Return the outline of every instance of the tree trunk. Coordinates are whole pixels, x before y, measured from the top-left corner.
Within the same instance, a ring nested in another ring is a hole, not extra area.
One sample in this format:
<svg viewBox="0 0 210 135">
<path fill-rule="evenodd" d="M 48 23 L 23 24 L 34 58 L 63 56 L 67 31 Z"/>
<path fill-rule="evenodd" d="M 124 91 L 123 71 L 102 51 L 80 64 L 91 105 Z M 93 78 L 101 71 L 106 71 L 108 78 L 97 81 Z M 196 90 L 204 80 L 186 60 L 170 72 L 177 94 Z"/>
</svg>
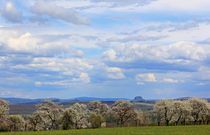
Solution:
<svg viewBox="0 0 210 135">
<path fill-rule="evenodd" d="M 166 126 L 169 126 L 169 120 L 166 120 Z"/>
</svg>

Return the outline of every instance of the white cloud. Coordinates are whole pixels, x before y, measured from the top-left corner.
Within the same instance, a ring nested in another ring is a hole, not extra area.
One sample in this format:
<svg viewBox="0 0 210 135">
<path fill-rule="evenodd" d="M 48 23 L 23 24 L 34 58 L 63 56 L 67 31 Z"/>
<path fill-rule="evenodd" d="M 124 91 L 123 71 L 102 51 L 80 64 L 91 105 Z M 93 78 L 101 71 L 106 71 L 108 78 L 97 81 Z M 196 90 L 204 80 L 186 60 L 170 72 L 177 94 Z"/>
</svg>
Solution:
<svg viewBox="0 0 210 135">
<path fill-rule="evenodd" d="M 11 2 L 7 2 L 5 8 L 1 10 L 3 11 L 0 10 L 1 15 L 8 21 L 11 22 L 17 23 L 22 22 L 23 19 L 22 12 L 16 9 L 15 5 Z"/>
<path fill-rule="evenodd" d="M 72 86 L 76 84 L 85 84 L 90 83 L 91 80 L 87 73 L 80 73 L 79 77 L 77 78 L 73 78 L 68 80 L 52 81 L 46 81 L 40 82 L 42 81 L 36 81 L 34 84 L 38 86 L 45 85 L 55 85 L 59 86 L 68 87 Z"/>
<path fill-rule="evenodd" d="M 203 86 L 207 84 L 208 83 L 199 82 L 201 83 L 196 84 L 202 86 Z"/>
<path fill-rule="evenodd" d="M 63 2 L 65 3 L 69 3 L 75 6 L 70 6 L 72 7 L 76 7 L 82 11 L 87 13 L 95 13 L 93 14 L 112 12 L 110 13 L 117 12 L 126 12 L 145 13 L 158 13 L 162 14 L 169 13 L 174 13 L 182 15 L 187 13 L 189 14 L 196 15 L 193 13 L 201 14 L 205 13 L 210 12 L 208 5 L 210 4 L 209 0 L 183 0 L 185 1 L 179 0 L 174 1 L 168 0 L 91 0 L 89 1 L 85 1 L 85 3 L 80 1 L 81 5 L 82 6 L 75 5 L 75 2 L 69 1 L 71 2 Z"/>
<path fill-rule="evenodd" d="M 115 79 L 121 79 L 125 78 L 125 76 L 120 68 L 114 67 L 110 67 L 105 70 L 109 73 L 107 73 L 108 78 Z"/>
<path fill-rule="evenodd" d="M 39 81 L 38 81 L 34 83 L 36 84 L 34 85 L 38 85 L 38 86 L 43 84 Z"/>
<path fill-rule="evenodd" d="M 137 82 L 137 85 L 144 85 L 144 83 L 142 82 Z"/>
<path fill-rule="evenodd" d="M 90 23 L 88 19 L 80 16 L 78 12 L 77 12 L 73 9 L 69 9 L 58 6 L 52 3 L 49 2 L 51 1 L 46 2 L 39 0 L 36 4 L 31 7 L 31 12 L 41 16 L 44 15 L 49 16 L 53 18 L 65 21 L 69 23 L 75 24 L 78 25 L 89 25 Z"/>
<path fill-rule="evenodd" d="M 24 65 L 16 65 L 11 68 L 18 69 L 23 69 L 45 71 L 50 71 L 66 73 L 73 72 L 74 74 L 76 73 L 80 73 L 81 71 L 85 71 L 89 70 L 93 68 L 93 66 L 89 64 L 86 60 L 77 58 L 54 58 L 48 57 L 50 58 L 44 57 L 37 57 L 39 58 L 34 58 L 30 64 Z"/>
<path fill-rule="evenodd" d="M 16 51 L 24 51 L 28 52 L 26 51 L 30 52 L 37 51 L 35 50 L 39 49 L 38 42 L 39 44 L 40 40 L 41 39 L 35 38 L 34 39 L 30 33 L 26 33 L 17 38 L 10 38 L 8 42 L 8 46 Z"/>
<path fill-rule="evenodd" d="M 42 58 L 33 58 L 32 62 L 28 64 L 19 64 L 11 67 L 12 69 L 19 70 L 24 69 L 24 71 L 28 71 L 26 70 L 33 72 L 52 72 L 48 74 L 53 75 L 51 76 L 45 76 L 41 75 L 42 81 L 35 81 L 35 83 L 34 84 L 38 86 L 45 85 L 51 85 L 68 86 L 66 87 L 71 86 L 77 83 L 77 84 L 82 83 L 88 83 L 91 81 L 90 78 L 87 73 L 84 72 L 91 70 L 94 67 L 91 65 L 85 60 L 77 58 L 53 58 L 49 57 L 49 58 L 44 57 Z M 48 80 L 48 78 L 53 78 L 53 80 L 58 79 L 58 81 L 45 81 L 45 79 Z M 54 73 L 55 73 L 57 77 L 55 78 L 53 74 Z"/>
<path fill-rule="evenodd" d="M 208 7 L 208 6 L 210 3 L 210 1 L 208 0 L 184 0 L 186 1 L 178 0 L 174 1 L 168 0 L 160 0 L 156 1 L 152 3 L 146 7 L 140 10 L 149 11 L 170 11 L 185 12 L 183 11 L 188 12 L 195 12 L 210 11 Z"/>
<path fill-rule="evenodd" d="M 4 44 L 2 45 L 5 46 L 10 52 L 29 53 L 34 55 L 45 56 L 53 56 L 63 54 L 70 56 L 79 56 L 79 57 L 84 55 L 83 51 L 75 49 L 70 45 L 69 46 L 68 40 L 64 39 L 59 39 L 59 35 L 50 35 L 53 37 L 46 37 L 43 35 L 38 36 L 34 36 L 30 33 L 29 32 L 21 34 L 22 33 L 17 32 L 14 35 L 15 31 L 2 31 L 2 33 L 5 32 L 5 35 L 2 37 L 0 37 L 0 42 L 1 40 Z M 54 39 L 58 38 L 57 39 L 57 40 Z"/>
<path fill-rule="evenodd" d="M 111 49 L 109 50 L 105 52 L 104 51 L 104 55 L 105 59 L 112 61 L 114 61 L 116 58 L 116 54 L 117 52 L 115 50 Z"/>
<path fill-rule="evenodd" d="M 41 81 L 35 82 L 35 85 L 39 86 L 44 85 L 52 85 L 65 86 L 71 86 L 72 85 L 71 82 L 64 80 L 66 81 L 53 81 L 39 82 Z"/>
<path fill-rule="evenodd" d="M 175 80 L 171 78 L 165 78 L 164 77 L 163 82 L 172 83 L 178 83 L 180 81 L 176 80 Z"/>
<path fill-rule="evenodd" d="M 119 5 L 128 5 L 132 4 L 137 5 L 142 5 L 140 6 L 148 4 L 154 1 L 157 1 L 155 0 L 113 0 L 115 1 L 111 0 L 92 0 L 90 1 L 96 2 L 100 2 L 104 3 L 108 2 Z"/>
<path fill-rule="evenodd" d="M 136 63 L 144 61 L 148 64 L 149 63 L 165 63 L 172 64 L 187 65 L 191 66 L 194 62 L 195 63 L 201 62 L 206 60 L 210 54 L 210 46 L 208 45 L 201 45 L 191 42 L 176 42 L 176 43 L 168 45 L 152 45 L 132 44 L 133 45 L 127 44 L 123 44 L 114 48 L 104 52 L 103 57 L 105 61 L 110 62 L 124 62 L 131 63 L 136 62 Z"/>
<path fill-rule="evenodd" d="M 73 81 L 74 82 L 78 82 L 89 83 L 90 81 L 90 79 L 87 73 L 81 73 L 79 77 L 80 78 L 73 78 L 72 82 Z"/>
<path fill-rule="evenodd" d="M 137 84 L 139 85 L 143 85 L 145 81 L 146 82 L 157 82 L 155 75 L 151 73 L 146 73 L 144 74 L 137 74 L 136 76 Z"/>
<path fill-rule="evenodd" d="M 186 1 L 178 0 L 174 1 L 168 0 L 158 0 L 151 2 L 147 2 L 150 4 L 145 4 L 140 8 L 138 8 L 135 6 L 127 4 L 127 6 L 121 7 L 117 7 L 115 6 L 111 8 L 111 9 L 115 11 L 119 11 L 124 12 L 122 11 L 127 11 L 144 12 L 142 13 L 151 12 L 149 13 L 154 12 L 152 13 L 157 12 L 161 13 L 168 12 L 175 12 L 179 14 L 182 13 L 192 13 L 194 12 L 199 13 L 203 13 L 208 12 L 210 11 L 208 5 L 210 4 L 209 0 L 184 0 Z M 141 5 L 140 3 L 139 5 Z M 138 7 L 138 4 L 137 5 Z"/>
<path fill-rule="evenodd" d="M 198 78 L 202 80 L 210 80 L 210 68 L 206 66 L 204 66 L 202 65 L 198 70 L 198 72 L 194 74 L 195 79 L 199 79 Z"/>
</svg>

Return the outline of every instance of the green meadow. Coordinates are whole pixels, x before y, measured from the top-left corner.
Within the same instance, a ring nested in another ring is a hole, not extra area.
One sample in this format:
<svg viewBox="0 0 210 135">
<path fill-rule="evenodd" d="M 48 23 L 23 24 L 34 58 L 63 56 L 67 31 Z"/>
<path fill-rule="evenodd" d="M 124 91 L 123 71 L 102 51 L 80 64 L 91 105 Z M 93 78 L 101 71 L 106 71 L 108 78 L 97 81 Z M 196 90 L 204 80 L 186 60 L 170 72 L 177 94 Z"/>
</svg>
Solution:
<svg viewBox="0 0 210 135">
<path fill-rule="evenodd" d="M 72 130 L 66 130 L 50 131 L 30 132 L 10 132 L 0 133 L 0 135 L 210 135 L 210 125 L 207 125 L 203 126 L 168 126 L 170 127 L 163 126 L 159 127 L 155 126 L 147 127 L 130 127 L 114 128 L 110 128 L 92 129 Z"/>
</svg>

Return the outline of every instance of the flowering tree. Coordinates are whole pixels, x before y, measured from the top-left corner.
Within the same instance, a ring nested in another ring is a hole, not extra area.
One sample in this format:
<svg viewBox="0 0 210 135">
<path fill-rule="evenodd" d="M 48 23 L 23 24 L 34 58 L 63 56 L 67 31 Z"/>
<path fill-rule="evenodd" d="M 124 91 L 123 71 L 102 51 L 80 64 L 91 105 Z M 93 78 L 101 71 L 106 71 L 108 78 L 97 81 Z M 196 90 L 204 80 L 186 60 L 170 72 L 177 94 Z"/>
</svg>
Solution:
<svg viewBox="0 0 210 135">
<path fill-rule="evenodd" d="M 9 103 L 6 101 L 2 99 L 0 99 L 0 120 L 6 115 L 9 113 Z"/>
<path fill-rule="evenodd" d="M 156 115 L 158 123 L 159 126 L 160 122 L 162 122 L 162 121 L 168 126 L 170 121 L 172 120 L 174 114 L 172 106 L 173 106 L 174 101 L 172 100 L 160 100 L 162 101 L 157 101 L 154 108 L 154 112 Z"/>
<path fill-rule="evenodd" d="M 62 119 L 63 123 L 63 127 L 64 129 L 77 128 L 77 129 L 82 128 L 87 128 L 89 123 L 88 122 L 88 113 L 87 106 L 83 104 L 75 103 L 74 105 L 68 108 L 66 108 L 63 114 Z"/>
<path fill-rule="evenodd" d="M 199 122 L 202 123 L 200 122 L 206 123 L 204 122 L 208 123 L 209 119 L 210 111 L 209 103 L 206 100 L 197 98 L 192 98 L 187 101 L 191 108 L 192 108 L 191 115 L 193 117 L 194 123 L 195 124 Z"/>
<path fill-rule="evenodd" d="M 125 123 L 130 119 L 131 119 L 136 116 L 135 110 L 132 103 L 128 101 L 118 100 L 120 101 L 116 101 L 112 106 L 112 112 L 113 116 L 117 123 L 117 124 L 122 126 Z"/>
<path fill-rule="evenodd" d="M 58 129 L 60 124 L 59 121 L 60 123 L 60 119 L 62 112 L 63 114 L 63 110 L 62 106 L 55 103 L 49 100 L 44 100 L 44 103 L 40 104 L 36 107 L 38 107 L 37 113 L 39 113 L 39 115 L 40 115 L 45 126 L 45 128 L 52 129 Z"/>
</svg>

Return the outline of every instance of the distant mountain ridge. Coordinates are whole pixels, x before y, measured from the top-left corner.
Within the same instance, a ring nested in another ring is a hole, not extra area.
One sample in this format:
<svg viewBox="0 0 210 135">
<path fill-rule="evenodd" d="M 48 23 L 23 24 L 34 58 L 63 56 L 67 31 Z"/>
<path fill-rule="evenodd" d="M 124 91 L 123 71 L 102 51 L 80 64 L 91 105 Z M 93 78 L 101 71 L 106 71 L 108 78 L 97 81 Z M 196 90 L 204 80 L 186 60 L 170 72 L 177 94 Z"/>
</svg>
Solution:
<svg viewBox="0 0 210 135">
<path fill-rule="evenodd" d="M 37 99 L 21 98 L 13 98 L 15 97 L 7 98 L 0 98 L 5 100 L 7 101 L 11 104 L 38 104 L 43 103 L 43 100 L 46 99 L 50 100 L 57 103 L 65 103 L 72 102 L 70 103 L 75 102 L 87 102 L 96 100 L 104 102 L 105 101 L 112 101 L 114 102 L 118 100 L 127 100 L 133 102 L 143 102 L 152 101 L 154 102 L 158 100 L 159 99 L 154 100 L 156 99 L 152 100 L 153 99 L 148 100 L 144 99 L 140 96 L 136 96 L 134 99 L 122 98 L 105 98 L 89 97 L 80 97 L 69 99 L 50 98 Z M 186 100 L 192 97 L 180 97 L 182 98 L 177 98 L 174 100 Z M 208 102 L 210 102 L 210 98 L 202 98 L 208 100 Z"/>
<path fill-rule="evenodd" d="M 10 97 L 12 98 L 0 98 L 5 100 L 7 101 L 11 104 L 38 104 L 43 102 L 43 100 L 47 99 L 57 103 L 73 102 L 80 102 L 84 101 L 85 102 L 97 100 L 100 101 L 110 101 L 125 100 L 129 100 L 129 101 L 132 99 L 122 98 L 104 98 L 88 97 L 79 97 L 70 99 L 66 99 L 52 98 L 35 99 L 23 98 L 16 98 Z"/>
<path fill-rule="evenodd" d="M 122 98 L 102 98 L 88 97 L 77 97 L 79 98 L 75 98 L 75 100 L 84 101 L 91 101 L 95 100 L 102 101 L 111 101 L 124 100 L 130 100 L 132 99 Z"/>
</svg>

